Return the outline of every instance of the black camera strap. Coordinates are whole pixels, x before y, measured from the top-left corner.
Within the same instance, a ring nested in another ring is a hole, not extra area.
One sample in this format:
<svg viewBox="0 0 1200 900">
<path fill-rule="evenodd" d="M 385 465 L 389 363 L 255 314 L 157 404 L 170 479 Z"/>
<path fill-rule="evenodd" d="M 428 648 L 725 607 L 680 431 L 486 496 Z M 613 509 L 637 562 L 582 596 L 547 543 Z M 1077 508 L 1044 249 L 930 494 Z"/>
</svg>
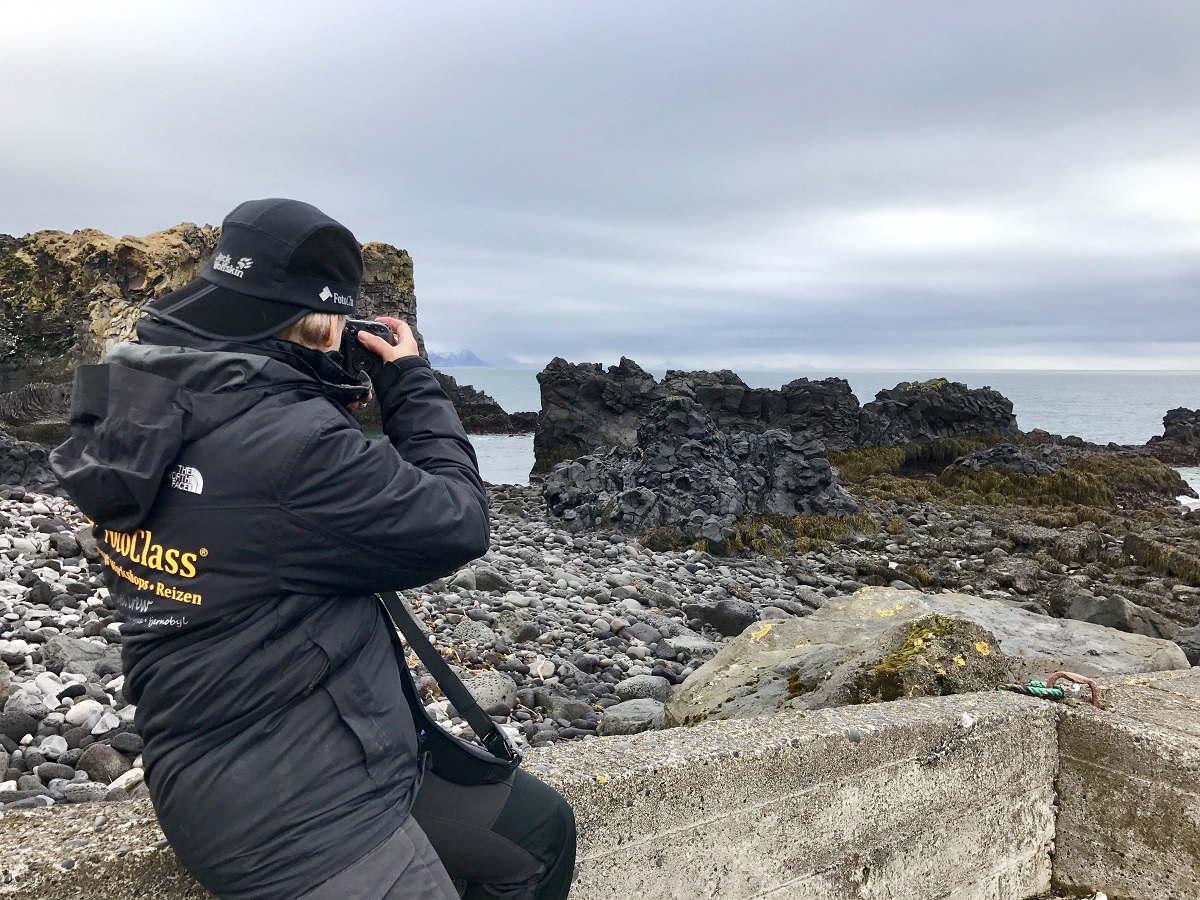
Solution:
<svg viewBox="0 0 1200 900">
<path fill-rule="evenodd" d="M 484 712 L 459 678 L 441 656 L 426 636 L 424 631 L 395 592 L 385 592 L 378 595 L 386 612 L 407 643 L 437 682 L 443 693 L 458 713 L 470 726 L 488 751 L 498 759 L 508 762 L 519 760 L 521 755 L 512 747 L 507 737 L 486 712 Z"/>
</svg>

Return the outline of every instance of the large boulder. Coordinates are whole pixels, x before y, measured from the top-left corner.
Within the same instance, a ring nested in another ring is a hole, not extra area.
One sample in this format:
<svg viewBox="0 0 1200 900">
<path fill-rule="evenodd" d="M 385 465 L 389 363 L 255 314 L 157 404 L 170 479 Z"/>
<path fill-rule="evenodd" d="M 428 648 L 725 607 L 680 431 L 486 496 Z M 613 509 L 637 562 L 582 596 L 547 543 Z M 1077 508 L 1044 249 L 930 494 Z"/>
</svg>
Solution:
<svg viewBox="0 0 1200 900">
<path fill-rule="evenodd" d="M 64 671 L 87 676 L 89 680 L 98 681 L 97 666 L 103 664 L 108 666 L 108 671 L 121 671 L 120 651 L 118 647 L 82 638 L 74 638 L 67 635 L 52 635 L 42 646 L 41 653 L 45 662 L 56 662 L 61 664 Z"/>
<path fill-rule="evenodd" d="M 1173 642 L 1118 631 L 1092 624 L 1037 615 L 1000 602 L 959 594 L 928 594 L 883 587 L 833 599 L 808 617 L 756 623 L 722 648 L 672 694 L 665 711 L 671 724 L 693 723 L 712 718 L 742 718 L 792 709 L 817 709 L 854 703 L 990 689 L 1012 678 L 1043 678 L 1056 671 L 1067 670 L 1089 675 L 1188 668 L 1183 651 Z"/>
<path fill-rule="evenodd" d="M 874 401 L 864 404 L 860 418 L 859 444 L 864 447 L 899 446 L 927 443 L 941 439 L 982 435 L 1015 434 L 1019 432 L 1011 401 L 991 388 L 972 389 L 963 384 L 942 379 L 923 382 L 904 382 L 891 389 L 878 392 Z"/>
<path fill-rule="evenodd" d="M 572 530 L 605 525 L 636 533 L 670 529 L 678 543 L 702 538 L 715 542 L 722 541 L 722 529 L 746 514 L 814 515 L 851 515 L 860 512 L 857 503 L 842 487 L 817 440 L 798 441 L 780 430 L 761 434 L 727 433 L 717 428 L 702 406 L 684 397 L 672 397 L 654 406 L 637 433 L 637 450 L 612 450 L 560 464 L 544 481 L 543 492 L 550 510 Z"/>
<path fill-rule="evenodd" d="M 1068 618 L 1092 623 L 1125 632 L 1172 640 L 1180 630 L 1179 626 L 1154 610 L 1132 602 L 1117 594 L 1106 596 L 1092 596 L 1081 594 L 1072 601 L 1067 613 Z"/>
</svg>

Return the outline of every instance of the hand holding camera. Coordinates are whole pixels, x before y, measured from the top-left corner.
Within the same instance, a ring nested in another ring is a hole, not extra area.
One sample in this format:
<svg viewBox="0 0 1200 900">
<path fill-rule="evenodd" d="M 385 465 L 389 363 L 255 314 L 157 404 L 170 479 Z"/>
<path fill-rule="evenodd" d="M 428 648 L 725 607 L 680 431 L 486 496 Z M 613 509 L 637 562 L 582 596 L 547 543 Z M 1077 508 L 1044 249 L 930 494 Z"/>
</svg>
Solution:
<svg viewBox="0 0 1200 900">
<path fill-rule="evenodd" d="M 365 373 L 373 378 L 377 374 L 382 364 L 406 357 L 419 355 L 419 349 L 410 327 L 406 322 L 392 317 L 381 317 L 375 320 L 348 319 L 342 336 L 341 351 L 347 369 L 355 373 Z"/>
</svg>

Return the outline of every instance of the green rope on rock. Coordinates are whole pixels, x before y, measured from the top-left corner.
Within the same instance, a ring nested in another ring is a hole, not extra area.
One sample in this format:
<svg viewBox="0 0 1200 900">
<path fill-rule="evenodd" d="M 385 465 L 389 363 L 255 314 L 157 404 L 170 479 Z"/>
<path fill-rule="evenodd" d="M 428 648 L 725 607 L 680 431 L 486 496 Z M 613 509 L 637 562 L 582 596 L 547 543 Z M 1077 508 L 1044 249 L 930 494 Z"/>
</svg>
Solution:
<svg viewBox="0 0 1200 900">
<path fill-rule="evenodd" d="M 1063 700 L 1065 695 L 1063 689 L 1056 687 L 1047 687 L 1045 682 L 1034 680 L 1027 683 L 1017 682 L 1002 684 L 998 686 L 996 690 L 1007 691 L 1049 700 Z"/>
</svg>

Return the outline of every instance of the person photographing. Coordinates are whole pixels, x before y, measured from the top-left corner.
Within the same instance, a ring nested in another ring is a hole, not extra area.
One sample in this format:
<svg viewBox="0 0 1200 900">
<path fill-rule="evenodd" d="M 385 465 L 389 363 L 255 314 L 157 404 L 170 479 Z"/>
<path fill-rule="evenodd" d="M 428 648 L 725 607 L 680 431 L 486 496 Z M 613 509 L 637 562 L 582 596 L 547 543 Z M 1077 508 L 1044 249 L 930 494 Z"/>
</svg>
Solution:
<svg viewBox="0 0 1200 900">
<path fill-rule="evenodd" d="M 488 504 L 477 461 L 460 421 L 404 321 L 384 317 L 394 343 L 364 329 L 353 338 L 375 358 L 368 389 L 334 352 L 357 302 L 363 267 L 359 245 L 349 230 L 316 208 L 294 200 L 270 199 L 242 203 L 225 220 L 217 249 L 194 281 L 148 305 L 136 340 L 114 346 L 104 364 L 79 367 L 74 387 L 71 438 L 52 453 L 52 466 L 78 508 L 92 520 L 113 596 L 122 614 L 124 693 L 136 707 L 147 784 L 162 827 L 182 864 L 206 888 L 222 898 L 406 898 L 446 900 L 457 896 L 449 876 L 468 881 L 467 897 L 565 898 L 574 865 L 575 829 L 571 809 L 556 792 L 519 769 L 497 784 L 463 786 L 427 773 L 417 727 L 402 688 L 409 673 L 375 593 L 415 587 L 446 575 L 488 550 Z M 368 441 L 349 411 L 372 390 L 380 403 L 385 440 Z"/>
</svg>

